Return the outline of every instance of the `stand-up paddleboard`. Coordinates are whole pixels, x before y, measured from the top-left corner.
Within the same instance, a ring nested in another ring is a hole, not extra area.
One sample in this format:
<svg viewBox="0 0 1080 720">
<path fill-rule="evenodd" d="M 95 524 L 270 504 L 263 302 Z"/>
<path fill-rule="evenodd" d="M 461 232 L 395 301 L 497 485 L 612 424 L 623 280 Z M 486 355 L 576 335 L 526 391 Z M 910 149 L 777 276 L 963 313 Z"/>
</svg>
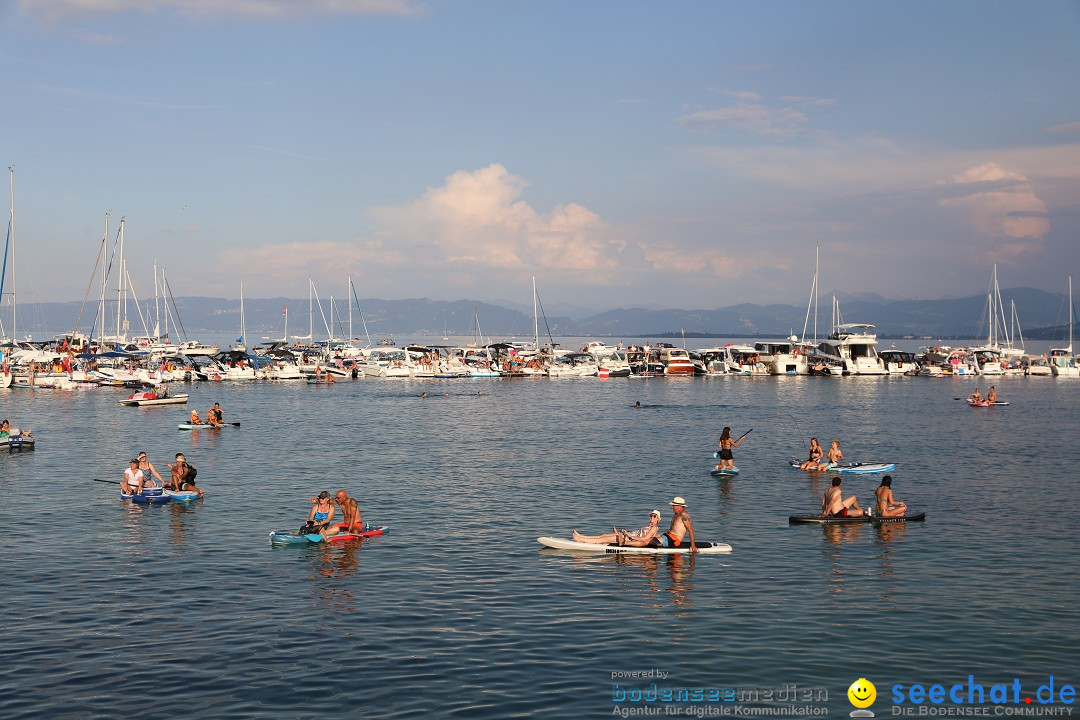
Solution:
<svg viewBox="0 0 1080 720">
<path fill-rule="evenodd" d="M 240 422 L 227 422 L 220 425 L 213 425 L 206 423 L 195 425 L 188 423 L 182 423 L 178 424 L 178 430 L 184 430 L 209 429 L 221 429 L 227 427 L 240 427 Z"/>
<path fill-rule="evenodd" d="M 303 545 L 322 542 L 324 538 L 321 534 L 302 534 L 296 531 L 285 530 L 273 531 L 269 534 L 270 543 L 274 545 Z M 368 527 L 363 533 L 341 533 L 325 538 L 329 542 L 340 542 L 359 538 L 383 535 L 389 532 L 388 526 Z"/>
<path fill-rule="evenodd" d="M 144 489 L 143 493 L 133 494 L 129 494 L 122 492 L 120 494 L 121 499 L 128 500 L 138 504 L 162 504 L 170 502 L 173 499 L 158 488 L 155 493 L 153 489 Z"/>
<path fill-rule="evenodd" d="M 981 401 L 974 401 L 968 398 L 967 404 L 972 407 L 981 407 L 1002 406 L 1009 405 L 1009 402 L 1005 401 L 997 401 L 993 402 Z"/>
<path fill-rule="evenodd" d="M 739 474 L 739 469 L 736 467 L 729 469 L 715 469 L 715 468 L 710 471 L 710 474 L 715 477 L 730 476 L 734 476 Z"/>
<path fill-rule="evenodd" d="M 789 516 L 789 524 L 846 525 L 854 524 L 898 522 L 921 521 L 925 520 L 925 512 L 893 517 L 884 517 L 864 515 L 853 517 L 839 517 L 815 515 L 797 515 Z"/>
<path fill-rule="evenodd" d="M 545 547 L 583 552 L 607 554 L 685 554 L 689 553 L 689 538 L 684 538 L 684 544 L 679 547 L 644 547 L 622 546 L 615 544 L 594 544 L 579 542 L 569 539 L 549 537 L 540 537 L 536 540 Z M 696 542 L 700 554 L 730 553 L 732 549 L 730 545 L 724 543 Z"/>
<path fill-rule="evenodd" d="M 190 502 L 199 499 L 200 497 L 199 493 L 195 491 L 181 491 L 165 490 L 164 494 L 171 498 L 174 502 Z"/>
<path fill-rule="evenodd" d="M 861 474 L 871 473 L 888 472 L 896 469 L 896 463 L 865 463 L 854 462 L 836 465 L 827 469 L 823 472 L 836 473 Z M 801 463 L 795 460 L 790 460 L 789 465 L 796 468 L 800 467 Z"/>
</svg>

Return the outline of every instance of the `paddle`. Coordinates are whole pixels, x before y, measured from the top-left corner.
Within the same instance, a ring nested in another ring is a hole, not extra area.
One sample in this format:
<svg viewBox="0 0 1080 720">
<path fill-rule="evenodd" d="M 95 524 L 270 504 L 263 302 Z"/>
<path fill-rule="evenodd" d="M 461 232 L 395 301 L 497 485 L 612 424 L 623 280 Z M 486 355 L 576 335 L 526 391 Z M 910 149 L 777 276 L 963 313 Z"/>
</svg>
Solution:
<svg viewBox="0 0 1080 720">
<path fill-rule="evenodd" d="M 94 478 L 92 481 L 104 483 L 107 483 L 119 485 L 122 484 L 118 481 L 107 480 Z"/>
<path fill-rule="evenodd" d="M 740 436 L 735 442 L 739 442 L 740 441 L 754 429 L 752 428 L 751 428 Z"/>
</svg>

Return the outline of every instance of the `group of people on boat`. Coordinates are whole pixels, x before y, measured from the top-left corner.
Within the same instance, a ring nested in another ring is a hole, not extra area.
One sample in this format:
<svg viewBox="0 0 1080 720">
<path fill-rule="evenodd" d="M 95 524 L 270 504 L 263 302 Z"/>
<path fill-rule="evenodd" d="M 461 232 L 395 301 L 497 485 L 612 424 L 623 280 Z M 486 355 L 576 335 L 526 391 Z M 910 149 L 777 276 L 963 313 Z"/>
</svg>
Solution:
<svg viewBox="0 0 1080 720">
<path fill-rule="evenodd" d="M 29 428 L 22 430 L 21 429 L 12 427 L 7 419 L 3 419 L 0 423 L 0 439 L 11 437 L 27 436 L 31 436 L 31 429 Z"/>
<path fill-rule="evenodd" d="M 671 503 L 672 517 L 668 530 L 661 533 L 659 529 L 662 516 L 660 510 L 652 510 L 647 525 L 634 532 L 612 526 L 612 532 L 599 535 L 583 535 L 576 530 L 572 533 L 574 541 L 591 544 L 616 544 L 620 546 L 637 547 L 676 548 L 683 546 L 684 540 L 689 539 L 689 552 L 693 554 L 698 552 L 692 523 L 684 498 L 676 496 Z"/>
<path fill-rule="evenodd" d="M 364 531 L 362 516 L 358 502 L 355 498 L 350 497 L 345 489 L 339 489 L 331 500 L 329 491 L 323 491 L 316 497 L 310 499 L 314 505 L 310 510 L 307 522 L 300 529 L 301 534 L 321 535 L 324 539 L 342 533 L 359 533 Z M 336 508 L 341 508 L 342 516 L 342 522 L 334 522 Z"/>
<path fill-rule="evenodd" d="M 822 517 L 844 518 L 849 517 L 860 517 L 871 514 L 861 507 L 855 495 L 844 497 L 842 489 L 842 479 L 834 476 L 822 499 L 821 512 Z M 872 514 L 878 517 L 896 517 L 903 516 L 907 510 L 907 505 L 903 502 L 894 498 L 891 487 L 892 479 L 890 475 L 884 475 L 879 486 L 875 491 L 876 499 Z"/>
<path fill-rule="evenodd" d="M 166 463 L 170 470 L 170 478 L 167 482 L 149 460 L 146 452 L 142 451 L 129 461 L 130 467 L 125 470 L 120 484 L 122 492 L 128 495 L 140 494 L 147 488 L 161 488 L 176 491 L 192 491 L 198 493 L 200 497 L 204 497 L 204 491 L 195 485 L 196 469 L 188 465 L 184 453 L 176 453 L 174 463 Z"/>
<path fill-rule="evenodd" d="M 224 425 L 223 418 L 223 411 L 219 403 L 215 402 L 213 406 L 205 412 L 205 420 L 201 419 L 197 410 L 193 409 L 190 416 L 189 424 L 194 425 L 207 425 L 212 427 L 219 428 Z"/>
</svg>

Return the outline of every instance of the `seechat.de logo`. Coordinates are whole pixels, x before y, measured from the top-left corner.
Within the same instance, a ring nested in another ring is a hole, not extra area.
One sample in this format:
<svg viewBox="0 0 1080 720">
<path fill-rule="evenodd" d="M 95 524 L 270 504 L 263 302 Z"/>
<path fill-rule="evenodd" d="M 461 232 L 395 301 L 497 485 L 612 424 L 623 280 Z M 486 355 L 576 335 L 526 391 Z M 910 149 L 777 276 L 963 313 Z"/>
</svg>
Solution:
<svg viewBox="0 0 1080 720">
<path fill-rule="evenodd" d="M 870 681 L 864 678 L 858 678 L 848 689 L 848 698 L 851 703 L 856 709 L 850 713 L 850 717 L 874 717 L 874 713 L 867 709 L 872 705 L 876 698 L 876 688 Z"/>
</svg>

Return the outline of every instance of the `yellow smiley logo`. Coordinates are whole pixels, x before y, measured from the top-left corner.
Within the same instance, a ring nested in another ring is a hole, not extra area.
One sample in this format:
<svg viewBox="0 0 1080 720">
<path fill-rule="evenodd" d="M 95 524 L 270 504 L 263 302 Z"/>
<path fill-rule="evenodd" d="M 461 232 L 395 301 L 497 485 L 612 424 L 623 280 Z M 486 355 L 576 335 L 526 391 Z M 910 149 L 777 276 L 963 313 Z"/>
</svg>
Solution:
<svg viewBox="0 0 1080 720">
<path fill-rule="evenodd" d="M 860 678 L 851 685 L 848 690 L 848 698 L 852 705 L 857 708 L 866 708 L 873 704 L 876 697 L 876 688 L 871 682 L 864 678 Z"/>
</svg>

